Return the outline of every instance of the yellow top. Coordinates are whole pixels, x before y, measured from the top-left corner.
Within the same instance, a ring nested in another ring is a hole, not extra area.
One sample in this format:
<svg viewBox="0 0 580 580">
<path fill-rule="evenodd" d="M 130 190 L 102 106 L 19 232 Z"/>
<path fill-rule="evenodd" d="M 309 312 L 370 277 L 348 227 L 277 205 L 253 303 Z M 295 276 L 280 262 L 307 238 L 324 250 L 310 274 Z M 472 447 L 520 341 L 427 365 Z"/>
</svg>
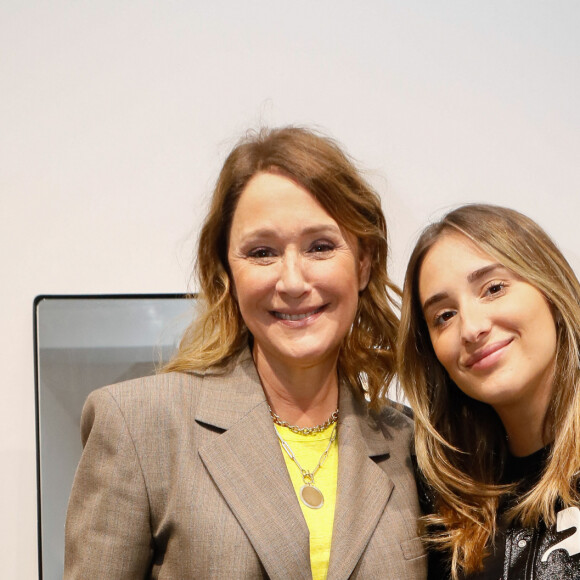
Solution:
<svg viewBox="0 0 580 580">
<path fill-rule="evenodd" d="M 324 497 L 324 505 L 318 509 L 309 508 L 300 499 L 300 489 L 305 484 L 299 469 L 283 448 L 282 449 L 288 471 L 310 533 L 310 557 L 313 580 L 326 580 L 328 571 L 336 497 L 338 469 L 338 438 L 332 444 L 325 462 L 314 476 L 314 484 L 322 493 Z M 330 426 L 321 433 L 306 435 L 297 434 L 285 427 L 274 425 L 280 435 L 287 443 L 303 468 L 310 471 L 314 469 L 329 443 L 334 425 Z"/>
</svg>

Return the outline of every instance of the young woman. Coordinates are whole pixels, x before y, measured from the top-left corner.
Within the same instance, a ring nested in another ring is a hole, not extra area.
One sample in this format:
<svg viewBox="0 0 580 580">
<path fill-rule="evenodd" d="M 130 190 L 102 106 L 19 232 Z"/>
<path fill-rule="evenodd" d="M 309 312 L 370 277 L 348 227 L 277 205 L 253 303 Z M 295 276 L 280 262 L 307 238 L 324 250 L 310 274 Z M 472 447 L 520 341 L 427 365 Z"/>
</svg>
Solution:
<svg viewBox="0 0 580 580">
<path fill-rule="evenodd" d="M 430 578 L 530 578 L 535 579 L 580 578 L 580 520 L 578 480 L 580 463 L 580 285 L 573 271 L 554 243 L 536 223 L 514 210 L 488 205 L 467 205 L 454 210 L 422 233 L 412 254 L 405 279 L 398 355 L 400 382 L 414 410 L 416 422 L 415 439 L 419 478 L 424 487 L 426 514 L 423 519 L 425 535 L 431 550 Z"/>
<path fill-rule="evenodd" d="M 65 579 L 137 579 L 313 579 L 382 578 L 424 580 L 426 572 L 426 555 L 415 530 L 419 507 L 410 461 L 412 423 L 392 407 L 381 411 L 381 391 L 394 373 L 394 349 L 398 320 L 391 305 L 397 291 L 388 278 L 386 226 L 379 199 L 335 142 L 307 130 L 289 127 L 250 135 L 235 147 L 222 168 L 200 237 L 197 264 L 202 310 L 186 334 L 166 373 L 100 389 L 89 397 L 82 416 L 83 452 L 71 494 L 66 529 Z"/>
</svg>

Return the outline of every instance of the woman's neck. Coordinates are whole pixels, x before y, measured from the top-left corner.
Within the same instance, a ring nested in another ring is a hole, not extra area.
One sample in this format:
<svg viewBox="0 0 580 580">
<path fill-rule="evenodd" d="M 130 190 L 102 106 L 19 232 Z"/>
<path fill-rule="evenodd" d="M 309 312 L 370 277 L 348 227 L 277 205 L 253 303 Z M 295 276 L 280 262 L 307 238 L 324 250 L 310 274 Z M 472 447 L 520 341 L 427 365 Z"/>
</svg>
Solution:
<svg viewBox="0 0 580 580">
<path fill-rule="evenodd" d="M 336 359 L 310 366 L 287 365 L 268 356 L 254 345 L 253 355 L 257 370 L 261 380 L 264 391 L 271 409 L 282 419 L 288 423 L 302 427 L 311 427 L 323 423 L 338 408 L 338 381 Z"/>
<path fill-rule="evenodd" d="M 511 453 L 518 457 L 524 457 L 530 455 L 547 445 L 551 441 L 546 441 L 544 437 L 544 427 L 545 409 L 526 407 L 527 408 L 517 410 L 513 409 L 508 410 L 504 408 L 496 410 L 501 419 L 507 434 L 508 440 L 508 447 Z"/>
</svg>

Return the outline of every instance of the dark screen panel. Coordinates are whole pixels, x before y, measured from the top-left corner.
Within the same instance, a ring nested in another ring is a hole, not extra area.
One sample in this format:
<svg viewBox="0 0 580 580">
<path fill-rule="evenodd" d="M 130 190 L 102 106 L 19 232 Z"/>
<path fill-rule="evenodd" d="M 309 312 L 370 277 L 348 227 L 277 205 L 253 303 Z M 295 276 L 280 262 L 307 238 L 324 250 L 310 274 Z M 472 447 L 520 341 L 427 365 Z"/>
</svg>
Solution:
<svg viewBox="0 0 580 580">
<path fill-rule="evenodd" d="M 154 373 L 157 367 L 171 356 L 181 336 L 195 314 L 195 299 L 184 295 L 135 295 L 131 296 L 39 296 L 34 304 L 36 360 L 37 450 L 39 539 L 39 563 L 40 577 L 47 580 L 62 579 L 64 556 L 64 527 L 67 504 L 75 472 L 82 450 L 80 439 L 80 416 L 84 402 L 91 391 L 102 386 Z"/>
</svg>

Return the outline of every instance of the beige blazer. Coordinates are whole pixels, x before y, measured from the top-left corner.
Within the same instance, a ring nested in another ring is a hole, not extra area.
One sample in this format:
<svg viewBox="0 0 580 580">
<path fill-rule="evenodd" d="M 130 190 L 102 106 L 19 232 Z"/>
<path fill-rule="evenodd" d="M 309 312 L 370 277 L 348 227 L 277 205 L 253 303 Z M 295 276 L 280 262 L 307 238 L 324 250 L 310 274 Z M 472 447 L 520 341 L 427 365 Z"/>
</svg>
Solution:
<svg viewBox="0 0 580 580">
<path fill-rule="evenodd" d="M 160 579 L 310 579 L 309 534 L 268 411 L 266 400 L 249 351 L 245 351 L 229 373 L 196 375 L 173 373 L 138 379 L 97 390 L 90 395 L 83 410 L 81 430 L 84 449 L 74 481 L 66 522 L 65 579 L 103 580 Z M 332 580 L 352 578 L 365 579 L 423 580 L 426 576 L 426 557 L 415 528 L 419 508 L 409 455 L 412 431 L 409 419 L 394 410 L 385 411 L 378 422 L 369 417 L 364 404 L 356 400 L 348 387 L 341 387 L 340 397 L 338 490 L 328 576 Z"/>
</svg>

